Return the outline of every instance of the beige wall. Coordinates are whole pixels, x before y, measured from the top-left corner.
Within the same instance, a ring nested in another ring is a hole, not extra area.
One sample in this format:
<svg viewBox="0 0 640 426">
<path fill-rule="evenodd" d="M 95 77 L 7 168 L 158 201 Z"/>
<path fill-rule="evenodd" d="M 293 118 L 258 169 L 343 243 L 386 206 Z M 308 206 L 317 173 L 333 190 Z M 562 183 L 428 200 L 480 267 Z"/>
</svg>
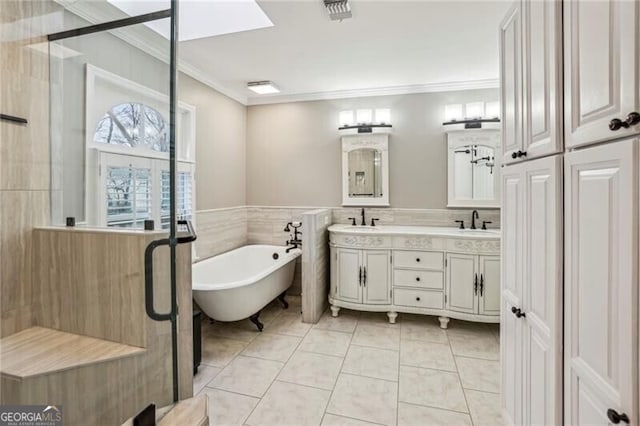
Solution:
<svg viewBox="0 0 640 426">
<path fill-rule="evenodd" d="M 247 111 L 246 107 L 203 84 L 181 73 L 179 80 L 178 91 L 180 100 L 196 106 L 196 209 L 201 210 L 246 205 L 246 147 Z"/>
<path fill-rule="evenodd" d="M 391 108 L 393 131 L 390 141 L 390 200 L 392 207 L 403 208 L 437 209 L 446 207 L 446 144 L 442 124 L 445 104 L 471 102 L 480 100 L 491 101 L 498 99 L 498 89 L 448 92 L 278 104 L 248 107 L 247 120 L 247 205 L 301 206 L 341 206 L 341 158 L 340 139 L 337 129 L 339 111 L 346 109 L 386 107 Z"/>
</svg>

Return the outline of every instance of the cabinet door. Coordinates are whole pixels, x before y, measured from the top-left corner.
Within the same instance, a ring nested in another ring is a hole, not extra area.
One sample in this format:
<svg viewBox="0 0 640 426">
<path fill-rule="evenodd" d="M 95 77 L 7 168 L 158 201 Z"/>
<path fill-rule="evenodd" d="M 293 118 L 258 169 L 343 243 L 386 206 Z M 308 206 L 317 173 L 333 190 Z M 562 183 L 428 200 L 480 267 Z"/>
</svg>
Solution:
<svg viewBox="0 0 640 426">
<path fill-rule="evenodd" d="M 479 315 L 494 315 L 496 316 L 500 314 L 501 301 L 500 268 L 500 256 L 479 256 L 479 270 L 478 309 Z"/>
<path fill-rule="evenodd" d="M 523 76 L 524 100 L 523 104 L 524 124 L 523 150 L 527 159 L 538 157 L 562 151 L 562 50 L 562 2 L 547 0 L 541 1 L 523 1 Z"/>
<path fill-rule="evenodd" d="M 502 310 L 500 326 L 500 331 L 501 367 L 502 371 L 501 378 L 501 407 L 502 415 L 505 425 L 522 425 L 522 329 L 523 325 L 522 321 L 514 316 L 511 312 L 512 305 L 508 300 L 503 298 L 502 303 Z"/>
<path fill-rule="evenodd" d="M 565 342 L 565 423 L 575 425 L 608 425 L 607 409 L 627 414 L 631 424 L 638 424 L 637 399 L 633 398 L 637 390 L 638 359 L 635 345 L 637 334 L 637 310 L 638 188 L 638 139 L 623 141 L 569 153 L 565 157 L 565 299 L 564 304 Z"/>
<path fill-rule="evenodd" d="M 513 153 L 522 149 L 523 145 L 522 140 L 523 135 L 522 116 L 522 74 L 521 9 L 519 2 L 515 2 L 500 26 L 499 38 L 500 42 L 500 77 L 502 116 L 502 145 L 503 163 L 509 163 L 515 161 L 512 157 Z"/>
<path fill-rule="evenodd" d="M 638 37 L 638 27 L 640 2 L 636 1 L 602 0 L 598 1 L 584 0 L 563 1 L 564 6 L 565 122 L 565 145 L 572 147 L 640 133 L 640 124 L 613 131 L 609 129 L 610 120 L 617 118 L 623 121 L 631 111 L 639 112 L 639 92 L 638 55 L 640 55 L 640 37 Z"/>
<path fill-rule="evenodd" d="M 523 203 L 523 189 L 522 168 L 526 163 L 503 168 L 502 175 L 502 199 L 501 220 L 502 227 L 501 262 L 502 307 L 501 318 L 501 340 L 502 398 L 501 403 L 503 415 L 507 424 L 522 424 L 522 321 L 512 314 L 511 308 L 521 308 L 522 296 L 522 269 L 523 231 L 522 227 Z"/>
<path fill-rule="evenodd" d="M 556 156 L 536 160 L 523 164 L 525 188 L 524 195 L 524 256 L 523 295 L 522 310 L 526 312 L 526 318 L 520 319 L 523 323 L 523 359 L 524 365 L 523 424 L 532 425 L 562 425 L 562 243 L 561 156 Z"/>
<path fill-rule="evenodd" d="M 363 250 L 362 254 L 363 258 L 362 262 L 364 274 L 363 279 L 364 303 L 369 304 L 390 304 L 391 300 L 390 285 L 391 281 L 390 276 L 390 251 L 385 251 Z"/>
<path fill-rule="evenodd" d="M 447 271 L 448 301 L 448 308 L 454 311 L 475 314 L 477 313 L 477 303 L 479 287 L 479 281 L 476 255 L 457 254 L 447 253 L 448 265 Z"/>
<path fill-rule="evenodd" d="M 336 287 L 336 297 L 341 300 L 354 303 L 362 303 L 361 270 L 361 250 L 343 249 L 341 248 L 336 250 L 337 255 L 336 260 L 337 267 L 336 272 L 337 283 Z"/>
</svg>

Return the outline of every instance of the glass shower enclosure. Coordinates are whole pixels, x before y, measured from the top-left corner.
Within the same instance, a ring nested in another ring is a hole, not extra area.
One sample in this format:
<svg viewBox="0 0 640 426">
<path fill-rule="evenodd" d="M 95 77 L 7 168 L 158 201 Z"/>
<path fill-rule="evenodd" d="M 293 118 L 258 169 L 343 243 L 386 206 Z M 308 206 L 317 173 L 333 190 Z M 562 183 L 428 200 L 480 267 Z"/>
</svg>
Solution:
<svg viewBox="0 0 640 426">
<path fill-rule="evenodd" d="M 166 9 L 99 23 L 88 22 L 70 13 L 65 13 L 66 26 L 74 29 L 48 35 L 48 48 L 50 63 L 50 105 L 51 221 L 52 225 L 168 230 L 167 236 L 154 241 L 147 247 L 145 255 L 145 303 L 148 316 L 157 321 L 171 322 L 173 400 L 178 401 L 176 260 L 176 245 L 196 239 L 189 221 L 192 215 L 190 173 L 181 168 L 180 159 L 187 155 L 178 143 L 192 120 L 190 108 L 178 104 L 176 91 L 178 15 L 177 0 L 170 0 Z M 170 309 L 157 313 L 153 299 L 153 252 L 158 246 L 170 251 Z M 135 40 L 156 40 L 146 47 Z M 164 39 L 151 27 L 164 30 Z"/>
</svg>

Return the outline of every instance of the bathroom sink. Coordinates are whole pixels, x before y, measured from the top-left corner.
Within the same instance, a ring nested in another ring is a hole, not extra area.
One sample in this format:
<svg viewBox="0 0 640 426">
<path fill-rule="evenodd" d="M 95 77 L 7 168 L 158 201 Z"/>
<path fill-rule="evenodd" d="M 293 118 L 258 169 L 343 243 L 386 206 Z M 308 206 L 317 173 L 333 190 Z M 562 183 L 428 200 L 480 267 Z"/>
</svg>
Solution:
<svg viewBox="0 0 640 426">
<path fill-rule="evenodd" d="M 448 237 L 455 237 L 498 239 L 501 234 L 499 229 L 491 229 L 487 230 L 477 229 L 462 229 L 455 227 L 434 227 L 412 226 L 383 225 L 371 226 L 367 226 L 344 224 L 334 224 L 329 227 L 329 232 L 352 234 L 402 235 L 426 235 Z"/>
</svg>

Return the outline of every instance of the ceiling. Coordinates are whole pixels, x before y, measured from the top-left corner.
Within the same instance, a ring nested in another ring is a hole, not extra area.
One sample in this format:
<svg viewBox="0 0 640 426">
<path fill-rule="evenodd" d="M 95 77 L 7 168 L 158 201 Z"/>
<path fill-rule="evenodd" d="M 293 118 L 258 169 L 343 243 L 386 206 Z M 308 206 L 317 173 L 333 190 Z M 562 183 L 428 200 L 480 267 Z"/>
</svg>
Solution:
<svg viewBox="0 0 640 426">
<path fill-rule="evenodd" d="M 270 27 L 181 42 L 179 48 L 181 70 L 245 104 L 250 104 L 388 94 L 395 94 L 460 89 L 498 87 L 498 26 L 510 6 L 510 1 L 456 0 L 433 1 L 365 0 L 350 0 L 353 17 L 340 22 L 330 20 L 321 0 L 257 0 L 259 5 L 274 25 Z M 257 95 L 246 88 L 248 81 L 272 80 L 282 91 L 277 95 Z M 96 17 L 79 6 L 104 5 L 107 1 L 55 0 L 75 6 L 74 13 L 83 12 L 85 18 Z M 154 42 L 166 52 L 166 39 L 161 46 L 145 35 L 146 40 L 130 40 L 150 51 Z"/>
<path fill-rule="evenodd" d="M 301 99 L 348 96 L 363 91 L 370 93 L 425 91 L 430 87 L 447 87 L 451 83 L 466 83 L 463 87 L 497 87 L 498 69 L 498 26 L 511 3 L 502 1 L 351 1 L 353 18 L 341 22 L 329 20 L 321 1 L 258 1 L 275 26 L 268 28 L 184 42 L 180 46 L 180 57 L 196 66 L 228 90 L 248 98 L 249 103 L 290 99 L 299 94 Z M 280 96 L 262 97 L 246 90 L 247 81 L 272 80 L 281 90 Z"/>
</svg>

